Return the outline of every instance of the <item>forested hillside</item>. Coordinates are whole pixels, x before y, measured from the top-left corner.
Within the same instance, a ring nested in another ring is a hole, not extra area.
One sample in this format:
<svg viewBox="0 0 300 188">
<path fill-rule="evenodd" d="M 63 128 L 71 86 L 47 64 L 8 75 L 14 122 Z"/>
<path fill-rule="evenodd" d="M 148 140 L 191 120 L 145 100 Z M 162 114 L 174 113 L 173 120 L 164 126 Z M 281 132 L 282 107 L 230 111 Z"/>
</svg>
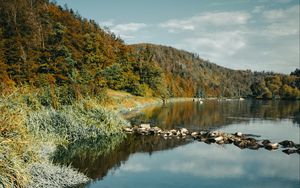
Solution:
<svg viewBox="0 0 300 188">
<path fill-rule="evenodd" d="M 197 96 L 204 97 L 206 96 L 211 97 L 215 96 L 220 97 L 247 96 L 251 95 L 250 86 L 254 78 L 254 74 L 250 71 L 233 70 L 223 67 L 217 65 L 208 61 L 201 59 L 197 54 L 193 54 L 182 50 L 175 49 L 175 48 L 158 45 L 148 44 L 139 44 L 137 45 L 133 45 L 137 58 L 141 61 L 155 62 L 161 67 L 164 73 L 166 85 L 170 96 Z"/>
<path fill-rule="evenodd" d="M 1 38 L 0 45 L 0 55 L 2 90 L 8 87 L 15 85 L 28 84 L 34 87 L 41 87 L 49 85 L 53 85 L 62 86 L 71 85 L 79 91 L 91 94 L 104 84 L 100 72 L 107 66 L 124 61 L 128 61 L 126 55 L 128 50 L 121 40 L 117 38 L 112 34 L 105 32 L 92 20 L 88 20 L 83 18 L 72 10 L 67 9 L 48 2 L 47 0 L 3 0 L 0 7 L 1 27 L 0 34 Z"/>
<path fill-rule="evenodd" d="M 0 5 L 0 77 L 1 83 L 0 92 L 9 92 L 10 88 L 21 86 L 28 86 L 32 88 L 43 88 L 49 91 L 52 98 L 67 99 L 60 102 L 67 105 L 72 100 L 88 96 L 98 96 L 104 88 L 110 88 L 116 90 L 123 90 L 139 96 L 178 97 L 183 96 L 192 97 L 196 96 L 205 97 L 232 97 L 247 96 L 270 97 L 270 89 L 261 89 L 257 91 L 256 85 L 260 83 L 265 88 L 263 81 L 268 74 L 262 73 L 254 73 L 250 71 L 234 70 L 222 67 L 202 59 L 198 55 L 168 47 L 149 44 L 127 45 L 116 35 L 99 27 L 95 21 L 82 18 L 79 13 L 68 8 L 59 6 L 46 0 L 1 0 Z M 291 79 L 280 79 L 285 80 L 272 96 L 282 95 L 283 87 L 287 90 L 293 90 L 299 86 L 288 82 L 300 79 L 296 75 Z M 292 94 L 298 96 L 296 90 Z M 277 75 L 283 78 L 284 75 Z"/>
<path fill-rule="evenodd" d="M 162 83 L 162 73 L 156 65 L 149 62 L 137 62 L 135 57 L 131 53 L 131 47 L 124 44 L 122 40 L 109 31 L 105 31 L 98 26 L 95 21 L 83 18 L 72 10 L 65 7 L 63 8 L 45 0 L 15 0 L 11 1 L 5 0 L 0 2 L 0 13 L 1 27 L 0 34 L 1 38 L 0 43 L 0 62 L 1 68 L 0 72 L 1 88 L 2 93 L 10 88 L 25 85 L 35 88 L 47 87 L 50 91 L 51 95 L 58 95 L 57 98 L 66 97 L 73 99 L 86 96 L 94 96 L 99 94 L 103 88 L 107 87 L 118 90 L 124 90 L 137 95 L 152 95 L 161 96 Z"/>
<path fill-rule="evenodd" d="M 252 83 L 251 87 L 252 95 L 257 98 L 260 99 L 299 99 L 300 97 L 300 69 L 297 69 L 289 75 L 285 75 L 279 74 L 256 73 L 255 77 L 255 81 Z"/>
</svg>

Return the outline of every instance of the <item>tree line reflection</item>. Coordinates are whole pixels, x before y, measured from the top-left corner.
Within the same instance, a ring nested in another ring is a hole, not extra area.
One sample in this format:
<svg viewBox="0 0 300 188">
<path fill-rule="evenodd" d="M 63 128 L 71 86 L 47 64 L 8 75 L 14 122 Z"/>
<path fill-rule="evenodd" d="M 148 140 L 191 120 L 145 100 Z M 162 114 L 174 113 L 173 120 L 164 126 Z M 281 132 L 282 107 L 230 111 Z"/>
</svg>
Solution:
<svg viewBox="0 0 300 188">
<path fill-rule="evenodd" d="M 66 147 L 59 147 L 55 153 L 53 157 L 54 162 L 58 164 L 71 165 L 91 178 L 95 180 L 100 180 L 107 175 L 108 171 L 112 169 L 117 169 L 124 163 L 128 160 L 130 155 L 139 152 L 148 153 L 150 156 L 153 152 L 170 149 L 186 144 L 192 141 L 188 139 L 164 139 L 159 136 L 148 136 L 142 137 L 139 135 L 127 135 L 127 138 L 120 142 L 118 140 L 114 140 L 109 143 L 103 143 L 100 139 L 98 143 L 97 141 L 76 142 Z M 113 147 L 105 145 L 116 145 Z"/>
<path fill-rule="evenodd" d="M 226 101 L 208 100 L 202 104 L 195 102 L 186 102 L 170 103 L 163 107 L 153 107 L 144 110 L 139 114 L 129 119 L 133 125 L 143 123 L 150 123 L 154 126 L 158 126 L 164 129 L 169 129 L 181 127 L 185 127 L 189 129 L 196 129 L 205 130 L 240 122 L 248 122 L 252 119 L 267 119 L 272 120 L 287 119 L 292 119 L 295 124 L 300 125 L 300 105 L 299 101 L 261 101 L 257 100 L 235 101 Z"/>
<path fill-rule="evenodd" d="M 202 104 L 194 102 L 183 102 L 168 104 L 163 107 L 154 107 L 143 110 L 143 112 L 130 119 L 132 124 L 147 123 L 151 123 L 153 127 L 156 125 L 164 129 L 169 129 L 181 127 L 185 127 L 189 129 L 207 130 L 240 122 L 247 123 L 253 118 L 258 119 L 267 119 L 276 121 L 282 119 L 291 119 L 295 125 L 300 126 L 300 113 L 299 109 L 300 105 L 299 101 L 255 101 L 218 101 L 206 101 Z M 130 155 L 139 152 L 148 153 L 150 156 L 153 152 L 170 149 L 189 143 L 192 140 L 178 139 L 164 139 L 159 136 L 149 136 L 127 135 L 128 138 L 112 137 L 104 142 L 102 138 L 97 141 L 82 141 L 73 143 L 66 147 L 59 147 L 52 158 L 56 163 L 71 165 L 91 178 L 95 180 L 101 180 L 112 169 L 117 169 L 129 159 Z"/>
</svg>

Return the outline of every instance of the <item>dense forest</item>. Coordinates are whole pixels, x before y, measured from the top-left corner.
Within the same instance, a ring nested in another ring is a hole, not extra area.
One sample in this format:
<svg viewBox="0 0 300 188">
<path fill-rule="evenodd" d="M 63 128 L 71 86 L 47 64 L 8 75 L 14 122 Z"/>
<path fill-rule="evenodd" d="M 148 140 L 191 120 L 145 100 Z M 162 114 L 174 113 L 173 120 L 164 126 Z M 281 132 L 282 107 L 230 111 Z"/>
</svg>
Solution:
<svg viewBox="0 0 300 188">
<path fill-rule="evenodd" d="M 61 103 L 68 103 L 72 100 L 87 96 L 98 96 L 104 88 L 110 88 L 116 90 L 123 90 L 139 96 L 176 97 L 241 97 L 252 96 L 260 98 L 299 98 L 299 71 L 289 75 L 269 73 L 254 73 L 250 71 L 234 70 L 222 67 L 202 59 L 197 55 L 170 47 L 148 44 L 126 45 L 122 40 L 109 30 L 101 28 L 94 20 L 89 20 L 81 17 L 79 13 L 67 7 L 62 7 L 45 0 L 1 0 L 0 9 L 0 78 L 1 82 L 0 92 L 9 92 L 11 87 L 28 86 L 32 88 L 41 88 L 48 89 L 51 96 L 58 98 L 67 98 Z"/>
</svg>

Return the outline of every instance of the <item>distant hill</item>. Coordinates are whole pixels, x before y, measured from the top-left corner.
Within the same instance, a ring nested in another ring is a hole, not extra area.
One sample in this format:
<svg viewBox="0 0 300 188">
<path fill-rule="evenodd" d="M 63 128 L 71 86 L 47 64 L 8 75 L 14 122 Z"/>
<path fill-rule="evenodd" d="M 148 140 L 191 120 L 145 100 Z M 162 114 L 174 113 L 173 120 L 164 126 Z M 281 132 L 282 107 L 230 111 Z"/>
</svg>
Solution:
<svg viewBox="0 0 300 188">
<path fill-rule="evenodd" d="M 260 73 L 255 73 L 248 71 L 228 69 L 202 59 L 198 55 L 170 47 L 151 44 L 126 45 L 123 41 L 113 33 L 100 27 L 95 21 L 82 18 L 80 14 L 67 7 L 62 7 L 45 0 L 1 0 L 0 5 L 0 92 L 4 92 L 13 87 L 26 86 L 51 90 L 50 94 L 59 97 L 67 97 L 71 100 L 87 96 L 99 96 L 104 87 L 116 90 L 123 90 L 139 96 L 176 97 L 184 96 L 191 97 L 197 96 L 202 97 L 229 97 L 252 96 L 266 98 L 271 98 L 284 95 L 285 90 L 291 93 L 285 96 L 298 96 L 299 76 L 293 74 L 291 79 L 286 79 L 287 75 Z M 265 77 L 280 77 L 276 87 L 266 85 Z M 259 91 L 256 86 L 260 87 Z"/>
<path fill-rule="evenodd" d="M 250 85 L 253 83 L 254 75 L 251 71 L 234 70 L 223 67 L 202 59 L 196 54 L 161 45 L 145 44 L 132 45 L 136 54 L 140 59 L 156 63 L 160 66 L 164 73 L 167 87 L 172 96 L 210 96 L 208 97 L 217 96 L 229 97 L 238 96 L 246 96 L 251 95 Z"/>
</svg>

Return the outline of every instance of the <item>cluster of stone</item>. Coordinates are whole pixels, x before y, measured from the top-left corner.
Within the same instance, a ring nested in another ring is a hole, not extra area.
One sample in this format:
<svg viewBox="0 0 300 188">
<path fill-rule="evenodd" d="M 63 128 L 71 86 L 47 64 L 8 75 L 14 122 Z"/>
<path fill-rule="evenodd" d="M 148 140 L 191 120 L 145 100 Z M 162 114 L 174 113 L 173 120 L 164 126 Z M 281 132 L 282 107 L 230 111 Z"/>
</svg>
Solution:
<svg viewBox="0 0 300 188">
<path fill-rule="evenodd" d="M 278 143 L 273 143 L 269 140 L 258 140 L 246 134 L 242 134 L 241 132 L 237 132 L 234 134 L 230 134 L 222 132 L 216 131 L 212 131 L 214 132 L 205 132 L 202 134 L 195 135 L 194 138 L 200 141 L 202 141 L 206 143 L 229 144 L 233 144 L 238 147 L 242 149 L 246 148 L 254 150 L 256 150 L 260 148 L 264 148 L 268 150 L 276 150 L 280 148 L 284 148 L 283 152 L 287 154 L 297 153 L 300 154 L 300 145 L 295 143 L 291 141 L 286 140 Z"/>
<path fill-rule="evenodd" d="M 123 128 L 123 129 L 126 133 L 133 134 L 133 133 L 141 135 L 159 135 L 165 138 L 177 137 L 180 138 L 185 138 L 188 136 L 190 136 L 189 132 L 186 128 L 182 128 L 178 130 L 174 129 L 170 130 L 162 130 L 161 128 L 157 127 L 151 127 L 150 124 L 141 124 L 140 126 L 126 127 Z"/>
<path fill-rule="evenodd" d="M 288 140 L 283 141 L 278 143 L 273 143 L 268 140 L 256 140 L 254 135 L 249 135 L 238 132 L 231 134 L 218 131 L 190 131 L 185 128 L 168 130 L 163 130 L 158 127 L 151 127 L 150 124 L 142 124 L 138 126 L 126 127 L 125 126 L 124 131 L 129 134 L 148 135 L 158 135 L 164 138 L 179 138 L 184 139 L 189 137 L 199 141 L 204 142 L 208 144 L 215 143 L 220 145 L 225 144 L 233 144 L 238 147 L 242 149 L 246 148 L 256 150 L 260 148 L 264 148 L 268 150 L 278 150 L 281 146 L 283 152 L 287 154 L 291 154 L 296 153 L 300 154 L 300 145 Z"/>
</svg>

